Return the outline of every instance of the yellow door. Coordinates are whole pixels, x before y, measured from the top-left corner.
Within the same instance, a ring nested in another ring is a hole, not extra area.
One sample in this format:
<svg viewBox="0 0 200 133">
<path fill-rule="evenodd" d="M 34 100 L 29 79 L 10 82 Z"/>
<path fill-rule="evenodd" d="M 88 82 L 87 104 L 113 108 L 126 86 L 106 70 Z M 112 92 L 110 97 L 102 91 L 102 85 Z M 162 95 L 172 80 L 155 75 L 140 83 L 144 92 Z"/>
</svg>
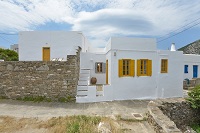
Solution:
<svg viewBox="0 0 200 133">
<path fill-rule="evenodd" d="M 108 60 L 106 60 L 106 84 L 108 84 Z"/>
<path fill-rule="evenodd" d="M 50 47 L 43 47 L 43 61 L 50 61 Z"/>
</svg>

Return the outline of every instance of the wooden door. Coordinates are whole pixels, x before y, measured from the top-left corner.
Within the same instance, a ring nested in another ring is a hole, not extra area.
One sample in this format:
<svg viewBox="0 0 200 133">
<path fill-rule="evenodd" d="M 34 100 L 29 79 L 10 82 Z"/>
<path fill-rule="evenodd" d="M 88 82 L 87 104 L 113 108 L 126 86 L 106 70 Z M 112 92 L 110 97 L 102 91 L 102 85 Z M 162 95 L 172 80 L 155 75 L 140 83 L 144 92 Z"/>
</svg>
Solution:
<svg viewBox="0 0 200 133">
<path fill-rule="evenodd" d="M 106 84 L 108 84 L 108 60 L 106 60 Z"/>
<path fill-rule="evenodd" d="M 43 47 L 43 61 L 50 61 L 50 47 Z"/>
</svg>

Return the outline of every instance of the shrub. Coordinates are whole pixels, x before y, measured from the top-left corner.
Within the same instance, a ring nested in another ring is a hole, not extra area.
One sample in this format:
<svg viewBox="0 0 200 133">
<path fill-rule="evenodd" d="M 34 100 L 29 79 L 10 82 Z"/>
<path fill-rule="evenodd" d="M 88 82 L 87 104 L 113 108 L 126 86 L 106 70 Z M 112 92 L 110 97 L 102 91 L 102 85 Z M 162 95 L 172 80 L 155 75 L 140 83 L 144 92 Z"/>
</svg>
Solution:
<svg viewBox="0 0 200 133">
<path fill-rule="evenodd" d="M 196 109 L 200 108 L 200 86 L 196 86 L 192 91 L 188 93 L 188 97 L 189 96 L 186 100 L 190 103 L 192 108 Z"/>
<path fill-rule="evenodd" d="M 194 130 L 198 133 L 200 133 L 200 126 L 198 124 L 194 124 L 191 126 L 193 130 Z"/>
<path fill-rule="evenodd" d="M 18 61 L 18 53 L 12 50 L 6 49 L 4 49 L 0 48 L 0 59 L 2 59 L 6 61 Z"/>
</svg>

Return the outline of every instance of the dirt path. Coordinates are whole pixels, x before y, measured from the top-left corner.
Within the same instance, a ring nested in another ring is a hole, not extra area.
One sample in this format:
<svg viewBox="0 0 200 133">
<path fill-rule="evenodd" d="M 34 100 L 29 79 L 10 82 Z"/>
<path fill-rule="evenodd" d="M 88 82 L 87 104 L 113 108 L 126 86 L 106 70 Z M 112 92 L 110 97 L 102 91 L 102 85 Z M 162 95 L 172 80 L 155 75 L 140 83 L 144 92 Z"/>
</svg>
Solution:
<svg viewBox="0 0 200 133">
<path fill-rule="evenodd" d="M 93 116 L 98 116 L 109 117 L 113 119 L 117 119 L 117 117 L 123 118 L 124 121 L 117 121 L 121 129 L 126 132 L 144 133 L 155 133 L 146 121 L 137 121 L 131 122 L 125 120 L 134 119 L 133 113 L 137 114 L 141 114 L 143 117 L 147 111 L 147 105 L 149 101 L 134 100 L 126 101 L 103 102 L 99 103 L 89 103 L 85 104 L 71 103 L 39 103 L 27 102 L 8 100 L 0 100 L 0 127 L 5 127 L 5 123 L 10 123 L 8 127 L 6 128 L 6 132 L 11 133 L 11 132 L 20 133 L 30 132 L 35 133 L 49 132 L 47 128 L 40 127 L 41 124 L 49 121 L 49 119 L 56 117 L 64 118 L 66 116 L 80 115 Z"/>
</svg>

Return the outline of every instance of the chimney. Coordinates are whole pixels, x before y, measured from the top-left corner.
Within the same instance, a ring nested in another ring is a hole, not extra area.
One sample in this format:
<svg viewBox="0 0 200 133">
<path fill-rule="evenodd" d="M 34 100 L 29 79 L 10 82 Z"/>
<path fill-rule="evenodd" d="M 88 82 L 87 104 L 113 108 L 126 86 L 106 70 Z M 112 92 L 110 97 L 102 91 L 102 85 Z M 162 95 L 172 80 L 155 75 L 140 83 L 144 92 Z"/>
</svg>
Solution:
<svg viewBox="0 0 200 133">
<path fill-rule="evenodd" d="M 176 51 L 175 44 L 176 43 L 172 43 L 171 46 L 170 52 L 171 51 Z"/>
</svg>

